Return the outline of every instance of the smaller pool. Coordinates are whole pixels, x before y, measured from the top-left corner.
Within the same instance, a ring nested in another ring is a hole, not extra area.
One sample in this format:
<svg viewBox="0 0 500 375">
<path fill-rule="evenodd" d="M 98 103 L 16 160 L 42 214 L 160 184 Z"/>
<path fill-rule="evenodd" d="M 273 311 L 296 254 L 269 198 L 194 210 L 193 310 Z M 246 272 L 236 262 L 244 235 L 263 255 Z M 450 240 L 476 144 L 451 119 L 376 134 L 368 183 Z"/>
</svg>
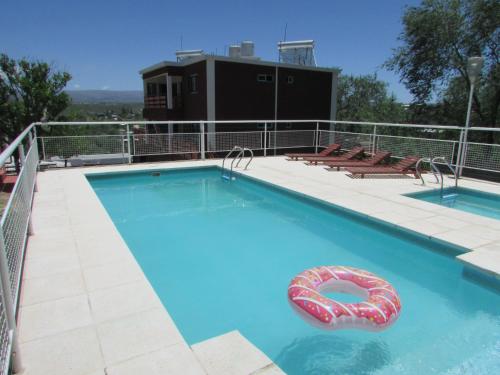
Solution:
<svg viewBox="0 0 500 375">
<path fill-rule="evenodd" d="M 459 187 L 457 188 L 450 188 L 444 189 L 442 198 L 439 189 L 423 192 L 408 194 L 407 196 L 417 199 L 464 211 L 500 220 L 500 195 Z"/>
</svg>

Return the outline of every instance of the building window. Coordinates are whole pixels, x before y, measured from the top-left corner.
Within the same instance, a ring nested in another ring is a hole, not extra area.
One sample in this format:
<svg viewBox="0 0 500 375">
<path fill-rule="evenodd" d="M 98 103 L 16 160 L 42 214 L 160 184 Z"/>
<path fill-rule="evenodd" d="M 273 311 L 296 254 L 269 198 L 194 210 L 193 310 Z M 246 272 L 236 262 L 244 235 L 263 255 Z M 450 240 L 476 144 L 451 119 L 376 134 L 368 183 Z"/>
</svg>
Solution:
<svg viewBox="0 0 500 375">
<path fill-rule="evenodd" d="M 294 82 L 294 76 L 288 76 L 287 79 L 287 83 L 289 84 L 293 84 Z"/>
<path fill-rule="evenodd" d="M 147 83 L 147 95 L 148 97 L 152 97 L 157 96 L 157 85 L 154 83 Z"/>
<path fill-rule="evenodd" d="M 158 86 L 159 92 L 159 96 L 166 96 L 167 92 L 167 85 L 165 84 L 159 84 Z"/>
<path fill-rule="evenodd" d="M 275 80 L 274 79 L 273 75 L 267 74 L 258 74 L 257 77 L 257 81 L 260 82 L 264 82 L 271 83 Z"/>
<path fill-rule="evenodd" d="M 190 93 L 197 93 L 197 79 L 198 75 L 196 74 L 191 74 L 188 81 L 188 88 Z"/>
</svg>

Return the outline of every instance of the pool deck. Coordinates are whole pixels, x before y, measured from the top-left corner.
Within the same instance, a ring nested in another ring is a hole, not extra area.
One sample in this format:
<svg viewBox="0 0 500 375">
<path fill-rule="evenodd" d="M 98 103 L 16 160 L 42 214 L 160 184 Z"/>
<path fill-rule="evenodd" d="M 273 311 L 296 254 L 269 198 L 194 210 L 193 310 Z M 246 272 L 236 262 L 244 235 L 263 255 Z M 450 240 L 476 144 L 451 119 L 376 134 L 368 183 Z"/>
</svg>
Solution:
<svg viewBox="0 0 500 375">
<path fill-rule="evenodd" d="M 34 231 L 28 242 L 18 317 L 21 354 L 26 374 L 73 374 L 77 375 L 168 374 L 281 374 L 281 369 L 237 332 L 231 332 L 189 347 L 183 338 L 85 178 L 85 173 L 220 165 L 220 160 L 207 160 L 52 170 L 38 174 L 38 190 L 35 195 L 32 220 Z M 249 170 L 240 173 L 305 194 L 418 233 L 433 240 L 449 242 L 468 251 L 457 258 L 465 263 L 500 279 L 500 221 L 416 200 L 401 195 L 437 187 L 429 175 L 427 187 L 421 186 L 420 181 L 412 178 L 376 178 L 354 179 L 342 172 L 326 172 L 322 166 L 308 166 L 301 162 L 290 162 L 281 157 L 254 158 Z M 500 185 L 461 178 L 459 186 L 500 194 Z"/>
</svg>

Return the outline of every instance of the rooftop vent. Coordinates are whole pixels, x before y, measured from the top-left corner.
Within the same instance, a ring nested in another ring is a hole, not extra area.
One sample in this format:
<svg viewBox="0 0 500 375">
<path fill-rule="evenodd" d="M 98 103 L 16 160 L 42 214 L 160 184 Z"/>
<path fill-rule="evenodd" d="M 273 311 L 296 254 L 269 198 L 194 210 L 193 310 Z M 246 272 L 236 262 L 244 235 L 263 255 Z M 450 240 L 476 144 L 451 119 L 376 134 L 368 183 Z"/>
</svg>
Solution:
<svg viewBox="0 0 500 375">
<path fill-rule="evenodd" d="M 204 52 L 203 50 L 183 50 L 179 51 L 176 51 L 176 55 L 177 59 L 178 62 L 186 59 L 195 57 L 200 56 L 201 56 L 205 53 Z"/>
<path fill-rule="evenodd" d="M 258 60 L 259 58 L 254 55 L 255 51 L 255 45 L 253 41 L 244 41 L 239 45 L 230 45 L 229 48 L 229 57 L 234 58 L 249 59 Z"/>
<path fill-rule="evenodd" d="M 284 63 L 300 65 L 311 66 L 316 66 L 314 51 L 314 40 L 304 40 L 300 41 L 280 42 L 278 43 L 279 57 L 279 61 Z"/>
<path fill-rule="evenodd" d="M 241 42 L 241 57 L 244 58 L 253 58 L 254 56 L 254 42 L 250 41 L 245 41 Z"/>
<path fill-rule="evenodd" d="M 233 58 L 237 58 L 241 57 L 241 47 L 238 45 L 233 45 L 229 46 L 229 57 Z"/>
</svg>

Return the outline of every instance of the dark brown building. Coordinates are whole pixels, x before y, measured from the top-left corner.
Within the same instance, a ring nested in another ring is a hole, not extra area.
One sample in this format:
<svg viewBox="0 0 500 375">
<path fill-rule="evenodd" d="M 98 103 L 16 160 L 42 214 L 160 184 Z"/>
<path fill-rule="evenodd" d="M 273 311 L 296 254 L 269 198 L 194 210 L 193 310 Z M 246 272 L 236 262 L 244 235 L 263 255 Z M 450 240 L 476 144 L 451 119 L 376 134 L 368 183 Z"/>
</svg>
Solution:
<svg viewBox="0 0 500 375">
<path fill-rule="evenodd" d="M 165 61 L 140 71 L 144 84 L 144 118 L 148 120 L 169 121 L 210 120 L 270 120 L 335 119 L 336 99 L 338 73 L 335 69 L 262 61 L 257 59 L 240 58 L 206 55 L 199 55 L 176 62 Z"/>
</svg>

